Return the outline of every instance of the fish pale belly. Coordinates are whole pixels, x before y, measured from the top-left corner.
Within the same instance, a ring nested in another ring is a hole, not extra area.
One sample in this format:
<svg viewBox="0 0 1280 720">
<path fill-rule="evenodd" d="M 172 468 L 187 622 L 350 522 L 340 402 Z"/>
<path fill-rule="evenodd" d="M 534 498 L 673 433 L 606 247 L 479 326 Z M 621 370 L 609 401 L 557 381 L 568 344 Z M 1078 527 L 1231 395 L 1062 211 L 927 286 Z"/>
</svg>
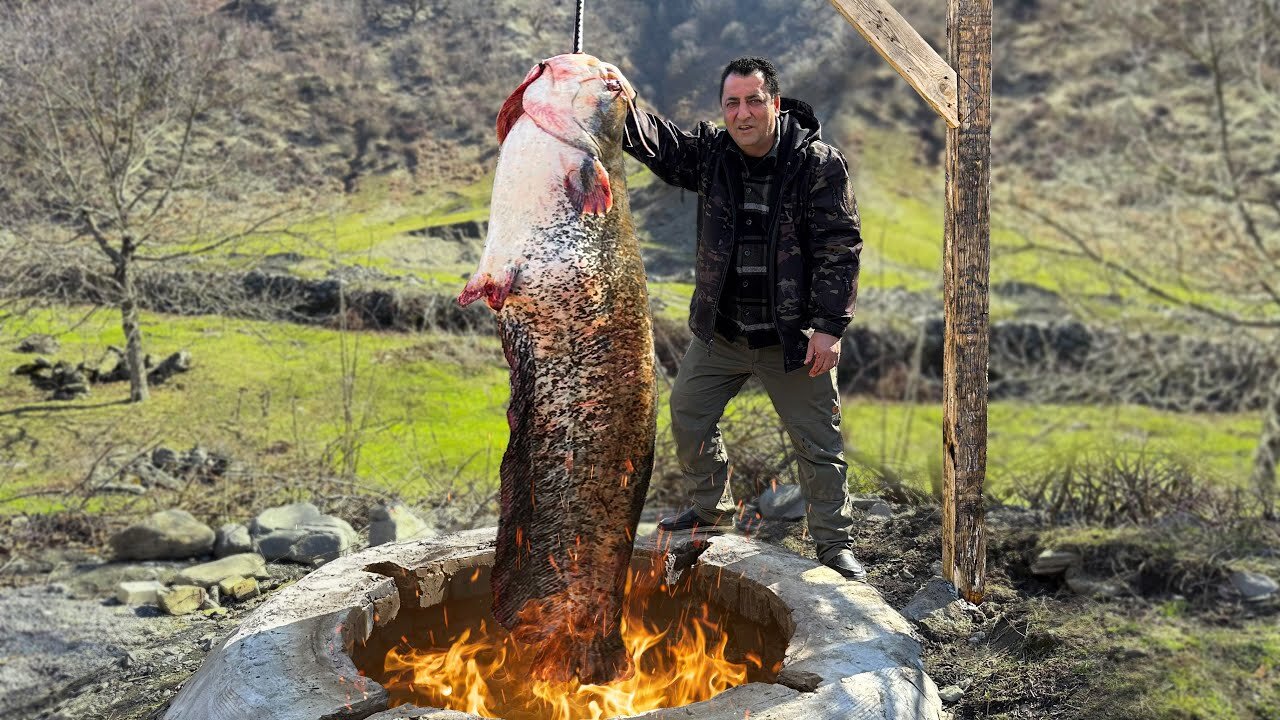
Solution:
<svg viewBox="0 0 1280 720">
<path fill-rule="evenodd" d="M 544 241 L 560 230 L 582 224 L 581 214 L 572 210 L 565 187 L 565 168 L 581 164 L 584 154 L 543 131 L 528 117 L 521 117 L 512 128 L 502 146 L 493 184 L 488 232 L 476 273 L 468 287 L 490 283 L 502 287 L 501 297 L 519 293 L 522 284 L 519 276 L 527 270 L 542 271 L 546 268 L 527 268 L 530 258 Z"/>
</svg>

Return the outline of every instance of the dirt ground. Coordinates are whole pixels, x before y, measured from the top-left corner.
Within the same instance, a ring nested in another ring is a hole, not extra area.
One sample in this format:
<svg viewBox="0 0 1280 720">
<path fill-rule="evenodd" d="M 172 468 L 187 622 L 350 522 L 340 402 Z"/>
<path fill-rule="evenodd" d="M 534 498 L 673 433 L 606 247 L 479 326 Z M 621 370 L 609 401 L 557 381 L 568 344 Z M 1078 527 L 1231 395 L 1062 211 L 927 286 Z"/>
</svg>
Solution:
<svg viewBox="0 0 1280 720">
<path fill-rule="evenodd" d="M 150 607 L 128 608 L 107 597 L 121 579 L 164 578 L 179 566 L 174 563 L 106 564 L 85 537 L 62 536 L 41 547 L 26 546 L 0 561 L 0 718 L 29 720 L 80 719 L 141 720 L 159 717 L 177 690 L 196 670 L 211 647 L 266 598 L 261 597 L 211 613 L 171 618 Z M 1035 552 L 1040 523 L 1035 513 L 1001 508 L 991 512 L 987 600 L 954 623 L 921 628 L 927 670 L 940 688 L 955 684 L 965 692 L 949 709 L 956 718 L 1091 718 L 1106 687 L 1099 684 L 1097 673 L 1115 674 L 1143 658 L 1141 653 L 1102 637 L 1060 632 L 1073 619 L 1086 621 L 1102 607 L 1114 617 L 1140 617 L 1152 604 L 1137 598 L 1100 603 L 1070 595 L 1057 582 L 1030 575 L 1026 565 Z M 869 567 L 869 581 L 893 606 L 902 608 L 933 573 L 940 554 L 940 509 L 925 506 L 897 509 L 892 520 L 859 523 L 857 554 Z M 813 546 L 802 523 L 765 525 L 754 536 L 813 559 Z M 306 574 L 303 566 L 272 563 L 266 594 Z"/>
</svg>

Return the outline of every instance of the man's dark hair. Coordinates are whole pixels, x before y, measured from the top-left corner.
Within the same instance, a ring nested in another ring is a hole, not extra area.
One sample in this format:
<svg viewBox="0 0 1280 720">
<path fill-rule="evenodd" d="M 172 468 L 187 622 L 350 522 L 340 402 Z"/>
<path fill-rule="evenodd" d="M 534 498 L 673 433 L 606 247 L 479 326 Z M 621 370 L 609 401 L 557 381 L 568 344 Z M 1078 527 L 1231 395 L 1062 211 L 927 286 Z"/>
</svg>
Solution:
<svg viewBox="0 0 1280 720">
<path fill-rule="evenodd" d="M 759 57 L 750 56 L 735 59 L 729 62 L 724 69 L 721 76 L 720 98 L 723 94 L 725 79 L 731 74 L 749 76 L 756 72 L 760 72 L 764 80 L 764 89 L 772 98 L 780 95 L 777 69 L 769 60 Z"/>
</svg>

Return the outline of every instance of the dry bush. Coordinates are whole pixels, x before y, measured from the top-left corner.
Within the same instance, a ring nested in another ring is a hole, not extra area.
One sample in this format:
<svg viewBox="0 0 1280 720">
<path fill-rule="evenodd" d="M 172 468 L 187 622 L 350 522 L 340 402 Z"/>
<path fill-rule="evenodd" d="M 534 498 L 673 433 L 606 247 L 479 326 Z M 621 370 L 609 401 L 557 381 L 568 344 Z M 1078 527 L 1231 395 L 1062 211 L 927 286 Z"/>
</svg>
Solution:
<svg viewBox="0 0 1280 720">
<path fill-rule="evenodd" d="M 1246 495 L 1224 489 L 1220 480 L 1205 477 L 1202 471 L 1180 457 L 1143 451 L 1133 452 L 1106 449 L 1078 454 L 1045 468 L 1038 468 L 1012 480 L 1011 500 L 1044 512 L 1055 522 L 1088 523 L 1110 526 L 1125 524 L 1147 524 L 1176 516 L 1218 519 L 1239 515 L 1250 506 Z"/>
</svg>

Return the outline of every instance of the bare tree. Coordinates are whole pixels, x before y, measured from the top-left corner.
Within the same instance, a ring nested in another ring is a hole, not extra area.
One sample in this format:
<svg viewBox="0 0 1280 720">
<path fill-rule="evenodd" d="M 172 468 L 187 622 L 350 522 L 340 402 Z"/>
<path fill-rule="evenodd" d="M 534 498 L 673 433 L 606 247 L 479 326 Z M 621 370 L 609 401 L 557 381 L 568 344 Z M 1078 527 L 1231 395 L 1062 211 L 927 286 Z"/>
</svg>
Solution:
<svg viewBox="0 0 1280 720">
<path fill-rule="evenodd" d="M 260 43 L 244 23 L 202 9 L 210 5 L 172 0 L 63 0 L 54 2 L 7 4 L 0 18 L 0 167 L 5 167 L 0 200 L 0 231 L 9 228 L 12 238 L 37 238 L 42 253 L 70 259 L 83 256 L 86 246 L 109 270 L 114 304 L 120 308 L 133 402 L 148 398 L 137 281 L 141 265 L 172 262 L 220 248 L 264 229 L 278 214 L 252 208 L 270 174 L 246 162 L 240 137 L 243 111 L 251 99 L 254 79 L 250 62 Z"/>
<path fill-rule="evenodd" d="M 1123 49 L 1110 59 L 1109 91 L 1098 94 L 1116 110 L 1114 135 L 1080 139 L 1089 156 L 1076 163 L 1051 199 L 1017 196 L 1014 203 L 1066 242 L 1065 246 L 1035 243 L 1039 249 L 1087 258 L 1105 268 L 1111 276 L 1141 289 L 1160 302 L 1187 310 L 1234 338 L 1248 338 L 1280 356 L 1280 141 L 1280 3 L 1276 0 L 1212 0 L 1208 2 L 1125 0 L 1114 4 L 1088 4 L 1086 22 Z M 1280 451 L 1280 372 L 1266 384 L 1270 393 L 1253 462 L 1252 481 L 1267 516 L 1275 517 L 1277 496 L 1276 466 Z"/>
</svg>

